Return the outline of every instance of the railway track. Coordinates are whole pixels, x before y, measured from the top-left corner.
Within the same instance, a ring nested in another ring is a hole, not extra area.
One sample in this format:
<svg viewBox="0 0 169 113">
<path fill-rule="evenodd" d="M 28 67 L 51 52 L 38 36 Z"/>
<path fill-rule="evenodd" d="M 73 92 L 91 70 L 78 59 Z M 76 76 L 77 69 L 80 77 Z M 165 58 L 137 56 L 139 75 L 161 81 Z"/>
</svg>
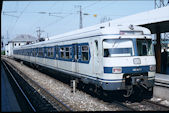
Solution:
<svg viewBox="0 0 169 113">
<path fill-rule="evenodd" d="M 142 103 L 149 104 L 150 106 L 150 104 L 155 107 L 156 107 L 160 110 L 162 110 L 169 111 L 169 106 L 166 106 L 162 104 L 148 100 L 143 100 Z"/>
<path fill-rule="evenodd" d="M 106 102 L 108 106 L 109 105 L 111 106 L 109 107 L 114 107 L 114 105 L 118 107 L 120 111 L 169 111 L 169 107 L 162 105 L 161 104 L 152 102 L 153 101 L 143 100 L 138 102 L 134 102 L 118 101 L 118 99 L 112 99 L 112 101 Z M 14 68 L 14 70 L 20 74 L 22 74 L 22 76 L 25 80 L 26 79 L 31 82 L 31 86 L 38 87 L 35 89 L 38 89 L 40 93 L 41 94 L 45 95 L 45 98 L 49 98 L 48 99 L 53 106 L 57 106 L 57 102 L 54 101 L 56 101 L 54 96 L 50 96 L 50 94 L 48 94 L 46 90 L 42 88 L 37 88 L 40 87 L 36 82 L 32 81 L 32 79 L 28 78 L 28 77 L 18 70 L 17 70 Z M 64 106 L 65 106 L 63 103 L 63 108 L 62 107 L 58 108 L 58 111 L 73 111 L 70 108 L 66 106 L 65 110 L 63 110 Z M 94 95 L 94 97 L 98 97 L 94 94 L 95 93 L 91 91 L 92 92 L 87 94 Z M 11 64 L 9 64 L 13 67 L 15 67 Z M 86 88 L 84 89 L 88 89 L 90 88 Z M 85 90 L 82 91 L 86 92 Z M 91 92 L 89 91 L 87 91 L 87 92 Z M 112 97 L 115 98 L 116 98 L 116 97 Z M 116 96 L 118 97 L 120 96 Z M 60 106 L 62 106 L 61 104 Z"/>
<path fill-rule="evenodd" d="M 115 104 L 119 109 L 121 111 L 169 111 L 169 106 L 166 106 L 162 104 L 151 101 L 147 99 L 139 100 L 138 101 L 134 99 L 136 101 L 134 101 L 131 99 L 127 100 L 129 99 L 123 99 L 121 98 L 120 100 L 120 96 L 117 94 L 116 94 L 111 98 L 108 97 L 110 96 L 106 96 L 102 95 L 100 99 L 106 102 L 107 102 L 107 103 L 111 108 L 111 104 L 113 108 Z"/>
<path fill-rule="evenodd" d="M 10 77 L 10 83 L 12 80 L 12 86 L 16 86 L 14 90 L 15 90 L 15 94 L 16 93 L 21 92 L 19 96 L 22 96 L 24 98 L 26 105 L 25 103 L 24 108 L 21 103 L 21 107 L 24 112 L 25 111 L 29 111 L 36 112 L 41 111 L 39 112 L 45 111 L 49 112 L 64 111 L 72 111 L 72 109 L 68 107 L 68 106 L 52 95 L 46 90 L 39 85 L 31 79 L 29 78 L 21 72 L 20 71 L 15 69 L 14 66 L 4 61 L 2 61 L 3 64 L 8 74 L 9 79 Z M 28 80 L 31 85 L 31 86 L 25 81 L 26 80 Z M 38 92 L 37 92 L 34 88 L 38 89 L 38 91 Z M 33 87 L 30 87 L 32 86 L 33 84 Z M 39 92 L 40 92 L 40 94 L 38 93 Z M 22 78 L 21 76 L 22 74 Z M 17 89 L 17 92 L 16 91 Z"/>
<path fill-rule="evenodd" d="M 137 111 L 137 110 L 131 107 L 127 106 L 128 105 L 121 103 L 123 102 L 113 101 L 112 104 L 115 104 L 121 108 L 122 108 L 123 111 Z"/>
<path fill-rule="evenodd" d="M 148 100 L 144 100 L 140 102 L 129 103 L 131 102 L 127 103 L 129 102 L 116 102 L 116 101 L 113 103 L 117 103 L 119 107 L 120 106 L 123 110 L 128 111 L 169 111 L 169 107 L 167 106 L 162 105 Z"/>
</svg>

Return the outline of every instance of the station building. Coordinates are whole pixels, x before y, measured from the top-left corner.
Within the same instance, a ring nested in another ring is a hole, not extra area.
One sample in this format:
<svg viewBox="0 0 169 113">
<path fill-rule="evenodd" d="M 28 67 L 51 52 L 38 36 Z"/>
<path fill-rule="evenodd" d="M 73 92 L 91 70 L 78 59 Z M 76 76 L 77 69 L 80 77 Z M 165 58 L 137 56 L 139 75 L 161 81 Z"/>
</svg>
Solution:
<svg viewBox="0 0 169 113">
<path fill-rule="evenodd" d="M 16 37 L 9 41 L 8 40 L 8 44 L 5 45 L 5 55 L 9 56 L 13 55 L 13 49 L 20 46 L 29 44 L 34 43 L 36 42 L 37 38 L 33 36 L 26 34 L 22 34 L 17 36 Z"/>
</svg>

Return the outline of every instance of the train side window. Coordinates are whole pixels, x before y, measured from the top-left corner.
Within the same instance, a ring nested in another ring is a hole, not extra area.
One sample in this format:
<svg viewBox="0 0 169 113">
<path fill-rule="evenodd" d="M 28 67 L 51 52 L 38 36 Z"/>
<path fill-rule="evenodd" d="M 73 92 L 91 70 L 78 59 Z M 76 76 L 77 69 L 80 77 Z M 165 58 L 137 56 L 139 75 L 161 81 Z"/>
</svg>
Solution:
<svg viewBox="0 0 169 113">
<path fill-rule="evenodd" d="M 65 58 L 64 57 L 65 48 L 61 47 L 60 50 L 61 58 Z"/>
<path fill-rule="evenodd" d="M 81 46 L 82 56 L 82 61 L 88 61 L 89 59 L 89 49 L 88 45 L 83 45 Z"/>
<path fill-rule="evenodd" d="M 39 53 L 42 58 L 43 56 L 43 48 L 40 48 L 40 53 Z"/>
<path fill-rule="evenodd" d="M 33 55 L 32 54 L 31 49 L 29 49 L 29 56 Z"/>
<path fill-rule="evenodd" d="M 25 49 L 25 54 L 27 57 L 27 49 Z"/>
<path fill-rule="evenodd" d="M 98 57 L 99 52 L 98 54 L 99 51 L 98 50 L 98 42 L 99 41 L 95 40 L 95 53 Z"/>
<path fill-rule="evenodd" d="M 36 56 L 36 49 L 34 49 L 34 56 Z"/>
<path fill-rule="evenodd" d="M 71 48 L 67 47 L 65 49 L 65 59 L 70 59 L 70 49 Z"/>
<path fill-rule="evenodd" d="M 47 55 L 47 48 L 44 47 L 44 57 L 48 56 Z"/>
<path fill-rule="evenodd" d="M 54 57 L 54 47 L 51 47 L 50 50 L 50 57 Z"/>
<path fill-rule="evenodd" d="M 33 52 L 33 56 L 36 56 L 36 49 L 34 47 Z"/>
<path fill-rule="evenodd" d="M 41 48 L 39 48 L 38 51 L 38 56 L 41 56 Z"/>
<path fill-rule="evenodd" d="M 34 55 L 36 58 L 37 53 L 36 52 L 36 47 L 34 50 Z"/>
<path fill-rule="evenodd" d="M 47 56 L 50 57 L 50 48 L 46 48 L 47 50 Z"/>
<path fill-rule="evenodd" d="M 38 52 L 38 56 L 43 57 L 43 48 L 39 48 Z"/>
<path fill-rule="evenodd" d="M 59 54 L 58 56 L 59 51 L 57 50 L 59 50 L 57 45 L 56 47 L 56 58 L 59 58 Z"/>
<path fill-rule="evenodd" d="M 28 48 L 27 53 L 29 57 L 30 52 Z"/>
<path fill-rule="evenodd" d="M 33 56 L 35 56 L 35 49 L 33 49 Z"/>
<path fill-rule="evenodd" d="M 32 56 L 34 56 L 34 49 L 32 49 Z"/>
<path fill-rule="evenodd" d="M 38 58 L 41 54 L 41 50 L 40 49 L 42 48 L 38 48 Z"/>
<path fill-rule="evenodd" d="M 34 56 L 34 49 L 32 49 L 32 56 Z"/>
<path fill-rule="evenodd" d="M 29 56 L 29 48 L 27 51 L 27 55 Z"/>
</svg>

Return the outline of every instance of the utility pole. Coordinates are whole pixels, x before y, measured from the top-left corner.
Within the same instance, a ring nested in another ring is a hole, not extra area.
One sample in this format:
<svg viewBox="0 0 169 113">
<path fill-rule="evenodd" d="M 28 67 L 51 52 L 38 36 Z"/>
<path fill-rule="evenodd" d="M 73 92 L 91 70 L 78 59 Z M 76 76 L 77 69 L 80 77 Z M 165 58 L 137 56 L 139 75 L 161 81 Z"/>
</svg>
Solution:
<svg viewBox="0 0 169 113">
<path fill-rule="evenodd" d="M 80 29 L 84 28 L 83 27 L 82 20 L 82 14 L 81 5 L 80 8 Z"/>
<path fill-rule="evenodd" d="M 82 17 L 83 19 L 82 15 L 92 15 L 88 13 L 83 13 L 82 10 L 82 6 L 80 5 L 75 5 L 75 8 L 79 8 L 79 12 L 78 10 L 80 19 L 79 22 L 79 29 L 82 29 L 83 28 L 83 24 Z M 97 15 L 95 14 L 92 16 L 97 17 Z"/>
<path fill-rule="evenodd" d="M 9 38 L 8 29 L 7 31 L 7 40 Z"/>
<path fill-rule="evenodd" d="M 82 29 L 83 28 L 82 17 L 82 7 L 83 6 L 79 5 L 74 6 L 80 8 L 80 10 L 78 11 L 80 15 L 79 28 Z"/>
<path fill-rule="evenodd" d="M 41 37 L 41 33 L 45 31 L 43 31 L 39 28 L 41 27 L 37 27 L 40 29 L 36 30 L 38 39 L 39 41 Z"/>
</svg>

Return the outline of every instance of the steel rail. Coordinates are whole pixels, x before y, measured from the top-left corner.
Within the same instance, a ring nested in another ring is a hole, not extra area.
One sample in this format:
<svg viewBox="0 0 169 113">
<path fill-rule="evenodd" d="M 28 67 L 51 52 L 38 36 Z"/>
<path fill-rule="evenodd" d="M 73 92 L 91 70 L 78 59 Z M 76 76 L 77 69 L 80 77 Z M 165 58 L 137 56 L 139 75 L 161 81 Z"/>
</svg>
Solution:
<svg viewBox="0 0 169 113">
<path fill-rule="evenodd" d="M 161 107 L 169 111 L 169 106 L 164 105 L 159 103 L 148 100 L 143 100 L 143 103 L 146 103 L 144 102 L 149 103 L 153 105 L 153 103 L 156 107 L 157 106 Z"/>
<path fill-rule="evenodd" d="M 115 104 L 119 106 L 125 110 L 126 111 L 137 111 L 137 110 L 122 103 L 123 102 L 113 101 L 112 104 Z"/>
<path fill-rule="evenodd" d="M 12 65 L 14 64 L 10 64 L 10 66 L 21 76 L 22 74 L 24 78 L 29 81 L 36 87 L 37 87 L 39 91 L 43 94 L 48 96 L 48 99 L 56 105 L 57 103 L 57 107 L 59 105 L 63 110 L 68 111 L 73 111 L 73 110 L 61 101 L 50 93 L 45 89 L 42 87 L 37 83 L 23 73 L 19 70 L 13 67 L 16 67 Z"/>
<path fill-rule="evenodd" d="M 31 103 L 26 95 L 22 89 L 13 75 L 7 66 L 4 62 L 4 61 L 1 60 L 7 70 L 11 76 L 13 80 L 23 95 L 31 108 L 35 113 L 36 111 L 36 110 Z"/>
</svg>

